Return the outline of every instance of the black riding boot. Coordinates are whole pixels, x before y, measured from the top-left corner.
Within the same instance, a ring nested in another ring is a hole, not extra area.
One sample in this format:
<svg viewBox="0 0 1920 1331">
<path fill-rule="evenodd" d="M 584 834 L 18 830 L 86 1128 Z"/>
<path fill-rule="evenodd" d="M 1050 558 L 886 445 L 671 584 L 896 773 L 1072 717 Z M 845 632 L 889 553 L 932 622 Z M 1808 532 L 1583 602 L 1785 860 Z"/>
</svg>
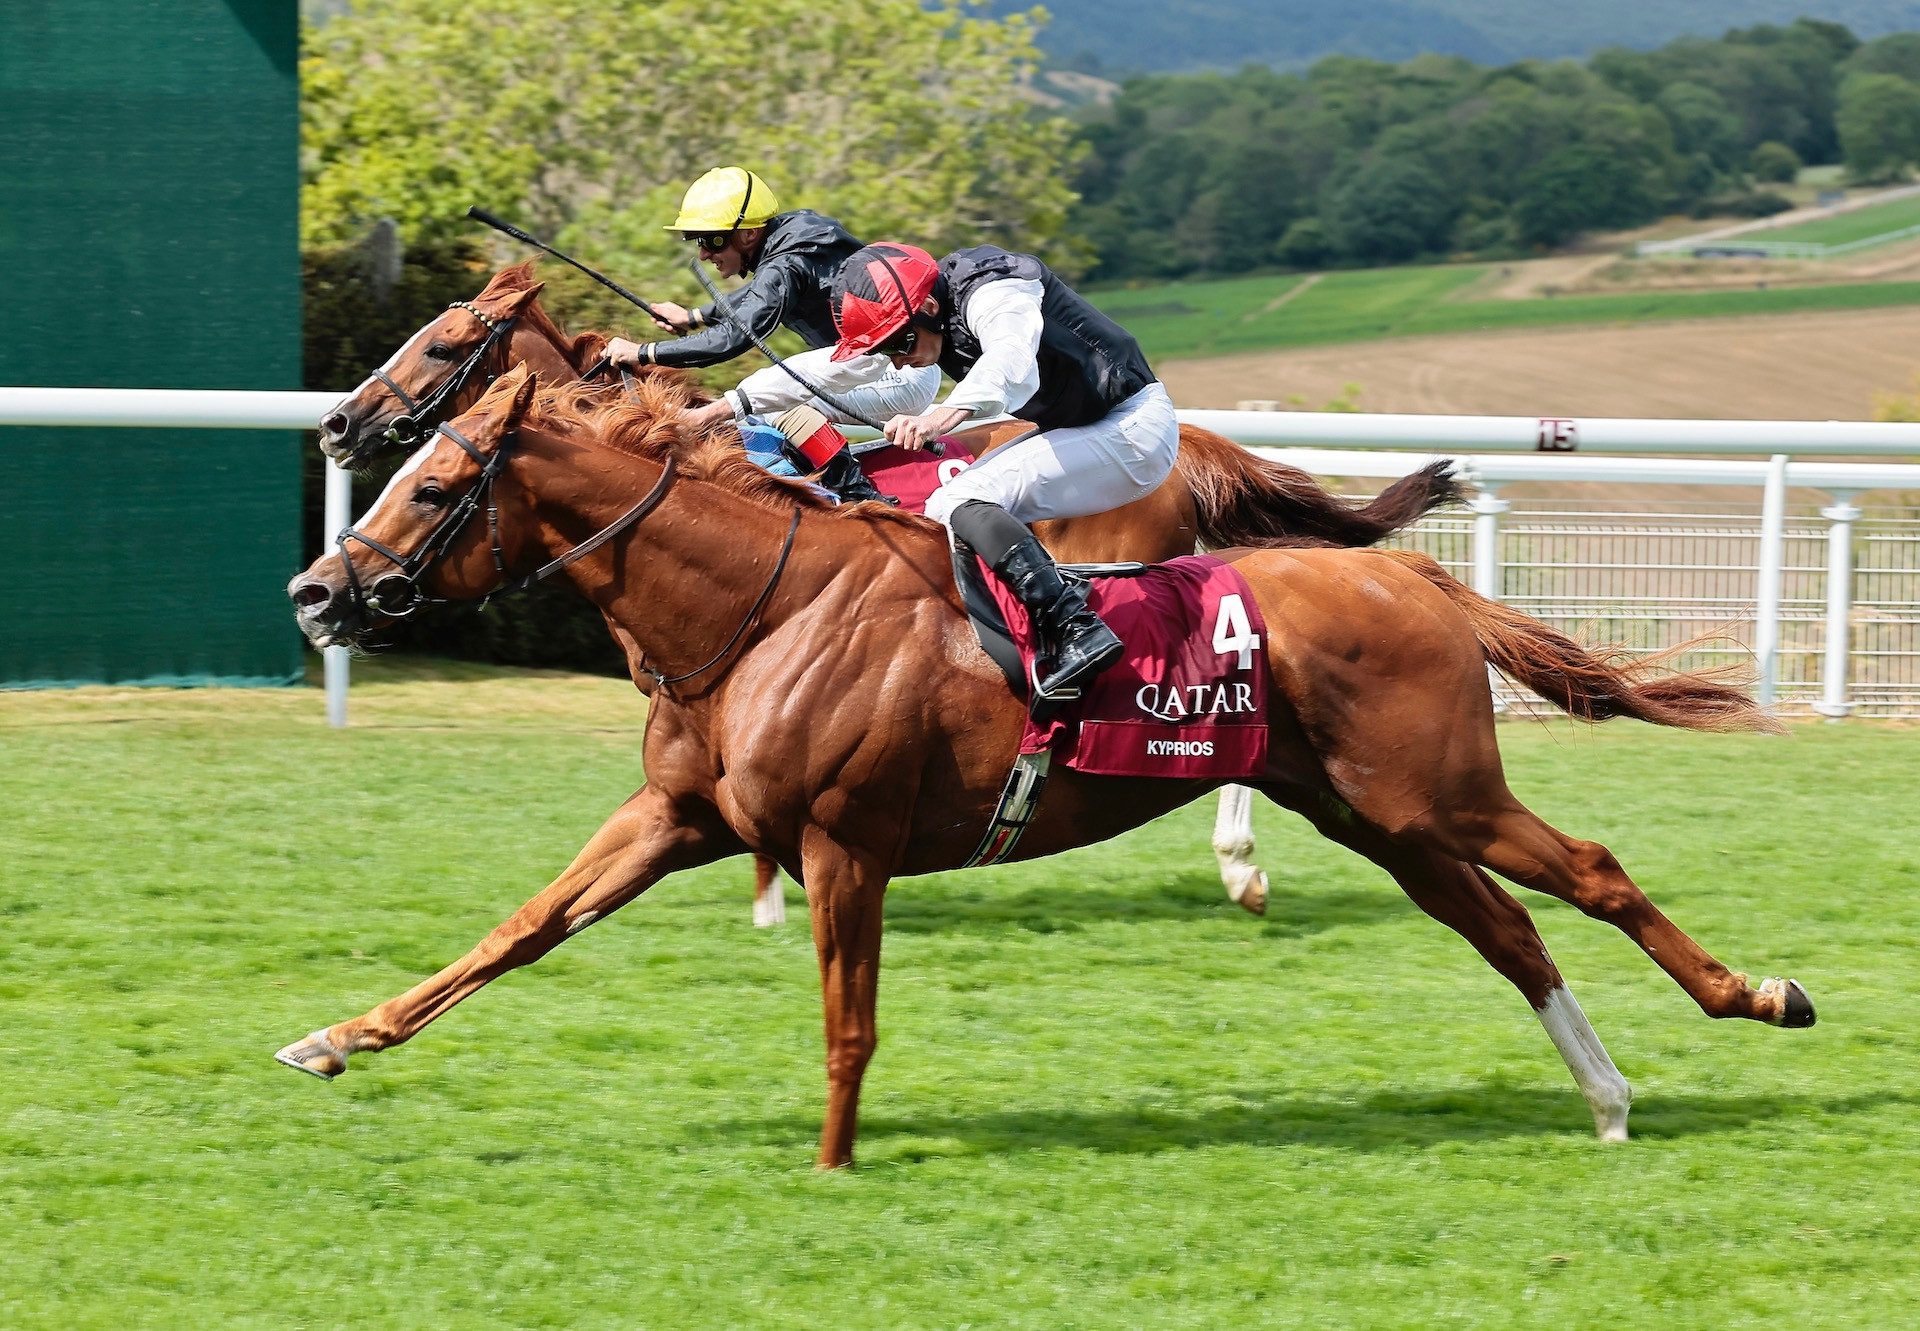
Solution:
<svg viewBox="0 0 1920 1331">
<path fill-rule="evenodd" d="M 876 501 L 898 506 L 898 500 L 879 491 L 860 467 L 850 448 L 842 448 L 820 469 L 819 481 L 844 503 Z"/>
<path fill-rule="evenodd" d="M 1088 605 L 1087 585 L 1079 579 L 1064 578 L 1038 541 L 1030 535 L 993 568 L 1028 610 L 1036 629 L 1036 639 L 1049 649 L 1035 665 L 1035 690 L 1043 698 L 1075 697 L 1083 684 L 1119 658 L 1124 648 L 1119 638 Z"/>
</svg>

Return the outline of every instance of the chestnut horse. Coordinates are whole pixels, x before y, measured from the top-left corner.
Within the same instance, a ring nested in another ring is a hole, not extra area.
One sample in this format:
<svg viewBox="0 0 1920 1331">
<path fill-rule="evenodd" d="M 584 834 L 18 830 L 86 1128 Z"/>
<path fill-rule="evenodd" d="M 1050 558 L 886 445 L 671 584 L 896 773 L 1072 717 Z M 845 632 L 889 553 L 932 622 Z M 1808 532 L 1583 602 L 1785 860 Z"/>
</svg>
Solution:
<svg viewBox="0 0 1920 1331">
<path fill-rule="evenodd" d="M 1303 472 L 1256 458 L 1220 435 L 1184 426 L 1176 467 L 1169 481 L 1139 500 L 1105 514 L 1036 524 L 1036 535 L 1062 562 L 1161 561 L 1205 548 L 1284 545 L 1369 545 L 1460 494 L 1441 463 L 1399 481 L 1366 506 L 1349 506 Z M 565 334 L 537 301 L 544 284 L 535 279 L 533 259 L 499 271 L 475 299 L 455 305 L 420 329 L 384 366 L 323 417 L 319 425 L 322 451 L 342 465 L 362 466 L 418 442 L 428 430 L 472 406 L 490 380 L 516 365 L 527 365 L 549 387 L 579 379 L 600 356 L 606 341 L 599 333 Z M 1251 791 L 1230 785 L 1223 788 L 1212 842 L 1229 897 L 1256 916 L 1265 913 L 1268 877 L 1252 860 Z M 756 860 L 754 923 L 766 924 L 785 919 L 771 863 Z M 961 435 L 978 455 L 1029 430 L 1021 421 L 978 427 Z M 644 376 L 677 372 L 647 370 Z"/>
<path fill-rule="evenodd" d="M 758 471 L 724 435 L 688 437 L 685 385 L 651 381 L 631 399 L 578 385 L 536 398 L 533 377 L 518 370 L 407 463 L 353 535 L 290 584 L 300 626 L 316 645 L 346 643 L 418 595 L 468 599 L 561 570 L 605 613 L 637 679 L 657 680 L 644 741 L 646 781 L 560 876 L 460 960 L 403 994 L 281 1049 L 278 1060 L 327 1079 L 344 1072 L 350 1055 L 398 1045 L 499 975 L 530 963 L 672 873 L 747 850 L 772 858 L 805 885 L 823 985 L 828 1095 L 817 1164 L 852 1163 L 859 1087 L 873 1052 L 884 891 L 892 878 L 958 868 L 981 841 L 1018 743 L 1025 711 L 973 637 L 953 586 L 945 535 L 931 523 L 872 504 L 828 508 L 805 488 Z M 1544 625 L 1475 595 L 1417 552 L 1304 549 L 1217 552 L 1244 575 L 1268 625 L 1270 755 L 1256 789 L 1385 869 L 1422 908 L 1460 933 L 1529 1000 L 1588 1098 L 1602 1138 L 1624 1138 L 1629 1092 L 1557 971 L 1525 910 L 1487 870 L 1572 904 L 1630 936 L 1709 1016 L 1811 1025 L 1813 1007 L 1796 981 L 1771 979 L 1756 988 L 1708 954 L 1652 905 L 1604 846 L 1567 837 L 1520 804 L 1503 779 L 1487 673 L 1490 662 L 1579 718 L 1626 716 L 1698 730 L 1769 729 L 1775 724 L 1739 691 L 1702 677 L 1616 669 Z M 1087 776 L 1065 769 L 1055 774 L 1015 858 L 1029 859 L 1104 840 L 1194 799 L 1214 783 Z M 859 706 L 818 710 L 816 696 L 857 698 Z M 795 660 L 818 688 L 790 688 Z"/>
</svg>

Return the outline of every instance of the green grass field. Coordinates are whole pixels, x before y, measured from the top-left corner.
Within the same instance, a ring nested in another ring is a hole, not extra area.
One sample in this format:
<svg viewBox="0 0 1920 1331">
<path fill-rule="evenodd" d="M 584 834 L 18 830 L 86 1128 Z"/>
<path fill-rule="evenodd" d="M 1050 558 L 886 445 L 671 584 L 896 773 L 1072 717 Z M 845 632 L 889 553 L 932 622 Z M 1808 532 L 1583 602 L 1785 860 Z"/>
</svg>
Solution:
<svg viewBox="0 0 1920 1331">
<path fill-rule="evenodd" d="M 1752 233 L 1752 238 L 1757 239 L 1838 245 L 1864 240 L 1920 225 L 1920 196 L 1915 196 L 1789 226 Z"/>
<path fill-rule="evenodd" d="M 1697 292 L 1659 291 L 1514 299 L 1475 298 L 1474 290 L 1492 270 L 1486 265 L 1438 265 L 1325 273 L 1306 287 L 1299 276 L 1261 276 L 1210 282 L 1184 282 L 1093 292 L 1093 301 L 1137 336 L 1151 360 L 1161 360 L 1429 334 L 1480 332 L 1517 328 L 1591 325 L 1869 308 L 1920 303 L 1920 281 Z"/>
<path fill-rule="evenodd" d="M 890 900 L 879 1054 L 868 1077 L 858 1171 L 817 1177 L 810 1166 L 823 1093 L 816 968 L 805 924 L 751 929 L 744 861 L 683 875 L 330 1086 L 273 1064 L 273 1048 L 401 990 L 468 946 L 552 875 L 637 782 L 641 702 L 616 681 L 370 663 L 357 667 L 353 729 L 328 732 L 315 690 L 0 694 L 0 1323 L 10 1327 L 249 1326 L 864 1327 L 1859 1327 L 1912 1325 L 1920 1311 L 1912 1257 L 1920 1243 L 1920 1062 L 1913 1045 L 1920 888 L 1912 802 L 1917 732 L 1858 724 L 1799 727 L 1785 740 L 1510 724 L 1502 738 L 1520 794 L 1569 831 L 1605 839 L 1661 905 L 1732 966 L 1804 980 L 1822 1017 L 1809 1032 L 1708 1021 L 1622 936 L 1529 896 L 1557 959 L 1637 1094 L 1632 1144 L 1604 1149 L 1563 1067 L 1516 993 L 1373 869 L 1268 808 L 1258 820 L 1275 908 L 1258 922 L 1223 900 L 1206 847 L 1210 802 L 1105 845 L 1041 863 L 900 882 Z"/>
</svg>

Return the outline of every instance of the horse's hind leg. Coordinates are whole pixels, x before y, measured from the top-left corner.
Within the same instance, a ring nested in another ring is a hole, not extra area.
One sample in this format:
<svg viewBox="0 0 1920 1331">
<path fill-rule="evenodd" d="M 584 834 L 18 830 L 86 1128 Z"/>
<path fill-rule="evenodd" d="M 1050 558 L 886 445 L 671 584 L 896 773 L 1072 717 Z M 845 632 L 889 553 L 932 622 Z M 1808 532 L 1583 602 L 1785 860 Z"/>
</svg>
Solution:
<svg viewBox="0 0 1920 1331">
<path fill-rule="evenodd" d="M 1771 978 L 1755 989 L 1744 974 L 1732 971 L 1709 954 L 1654 906 L 1603 845 L 1569 838 L 1508 796 L 1509 806 L 1493 814 L 1467 840 L 1484 842 L 1472 858 L 1510 879 L 1563 900 L 1621 930 L 1686 991 L 1710 1018 L 1744 1018 L 1787 1027 L 1810 1027 L 1816 1019 L 1811 1001 L 1796 980 Z"/>
<path fill-rule="evenodd" d="M 670 872 L 706 863 L 742 849 L 715 814 L 703 805 L 687 809 L 647 787 L 629 800 L 593 837 L 559 879 L 528 902 L 462 958 L 419 985 L 354 1019 L 322 1029 L 279 1050 L 276 1060 L 329 1080 L 346 1069 L 348 1055 L 402 1044 L 448 1010 L 498 976 L 536 960 L 569 937 L 628 902 Z"/>
<path fill-rule="evenodd" d="M 786 923 L 785 898 L 778 867 L 771 859 L 757 854 L 754 858 L 755 884 L 753 911 L 753 925 L 762 928 Z"/>
<path fill-rule="evenodd" d="M 1266 913 L 1269 886 L 1267 876 L 1253 860 L 1254 840 L 1252 828 L 1252 789 L 1246 786 L 1228 785 L 1221 788 L 1212 845 L 1229 898 L 1256 917 Z"/>
<path fill-rule="evenodd" d="M 1602 1141 L 1626 1141 L 1631 1091 L 1557 969 L 1525 908 L 1476 866 L 1432 856 L 1429 873 L 1394 876 L 1411 899 L 1426 912 L 1468 939 L 1488 962 L 1522 992 L 1568 1068 L 1594 1116 L 1596 1133 Z"/>
<path fill-rule="evenodd" d="M 1356 819 L 1350 820 L 1329 805 L 1307 811 L 1323 834 L 1382 866 L 1421 909 L 1465 938 L 1495 970 L 1521 991 L 1548 1034 L 1593 1112 L 1596 1134 L 1606 1142 L 1626 1141 L 1631 1092 L 1555 966 L 1525 907 L 1475 866 L 1445 856 L 1429 848 L 1401 843 Z"/>
</svg>

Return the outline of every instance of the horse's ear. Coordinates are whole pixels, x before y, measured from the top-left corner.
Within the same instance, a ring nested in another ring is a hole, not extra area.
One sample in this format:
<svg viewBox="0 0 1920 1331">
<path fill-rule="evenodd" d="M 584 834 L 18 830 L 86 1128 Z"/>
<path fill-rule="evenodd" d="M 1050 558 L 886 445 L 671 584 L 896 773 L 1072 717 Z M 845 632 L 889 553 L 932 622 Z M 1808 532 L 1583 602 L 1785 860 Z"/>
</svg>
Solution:
<svg viewBox="0 0 1920 1331">
<path fill-rule="evenodd" d="M 545 287 L 545 282 L 538 282 L 524 288 L 504 293 L 499 297 L 496 308 L 498 315 L 506 317 L 515 317 L 536 300 Z"/>
<path fill-rule="evenodd" d="M 514 367 L 490 385 L 480 399 L 461 421 L 468 423 L 474 439 L 497 437 L 516 428 L 531 402 L 538 385 L 536 377 L 529 366 L 523 363 Z"/>
<path fill-rule="evenodd" d="M 537 375 L 524 363 L 512 372 L 520 375 L 522 381 L 514 388 L 513 397 L 507 412 L 507 427 L 512 428 L 518 425 L 533 401 L 538 385 Z"/>
</svg>

